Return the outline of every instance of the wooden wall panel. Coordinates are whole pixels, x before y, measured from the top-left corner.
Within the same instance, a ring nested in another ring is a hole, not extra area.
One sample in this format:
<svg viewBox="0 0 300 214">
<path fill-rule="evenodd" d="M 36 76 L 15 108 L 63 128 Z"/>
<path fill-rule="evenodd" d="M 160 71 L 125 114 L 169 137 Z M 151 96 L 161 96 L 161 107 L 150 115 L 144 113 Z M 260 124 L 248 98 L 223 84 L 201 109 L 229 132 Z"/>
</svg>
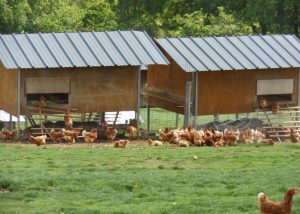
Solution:
<svg viewBox="0 0 300 214">
<path fill-rule="evenodd" d="M 45 78 L 49 77 L 62 78 L 69 78 L 71 83 L 71 92 L 69 96 L 69 104 L 65 106 L 77 108 L 79 112 L 101 112 L 108 111 L 131 110 L 136 110 L 137 102 L 137 66 L 132 66 L 130 67 L 114 67 L 92 68 L 76 68 L 54 69 L 30 69 L 22 70 L 22 83 L 21 88 L 24 89 L 24 83 L 26 78 L 37 77 L 41 77 Z M 21 110 L 24 114 L 25 110 L 24 106 L 26 105 L 26 98 L 23 90 L 21 103 L 23 107 Z"/>
<path fill-rule="evenodd" d="M 198 97 L 199 101 L 198 108 L 199 115 L 216 114 L 238 113 L 247 112 L 252 112 L 255 110 L 256 100 L 256 86 L 257 80 L 268 79 L 294 79 L 294 92 L 291 100 L 296 103 L 298 94 L 297 90 L 298 86 L 298 69 L 290 68 L 292 69 L 277 69 L 261 70 L 241 71 L 199 72 L 199 84 Z"/>
<path fill-rule="evenodd" d="M 155 86 L 155 88 L 163 90 L 168 90 L 169 86 L 168 87 L 169 70 L 169 66 L 167 65 L 150 65 L 148 66 L 147 79 L 147 87 L 151 87 Z"/>
<path fill-rule="evenodd" d="M 0 62 L 0 109 L 1 109 L 10 113 L 16 116 L 17 112 L 17 73 L 16 69 L 10 70 L 5 69 L 5 68 Z"/>
<path fill-rule="evenodd" d="M 25 79 L 26 83 L 26 93 L 28 94 L 41 93 L 71 93 L 70 78 L 65 78 L 59 77 L 61 78 L 53 77 L 49 77 L 45 78 L 43 77 L 39 77 L 37 78 L 27 78 Z"/>
<path fill-rule="evenodd" d="M 169 76 L 169 85 L 171 93 L 176 93 L 176 94 L 184 96 L 185 94 L 185 86 L 187 81 L 191 81 L 192 76 L 191 73 L 184 72 L 174 61 L 175 60 L 171 59 L 171 65 Z"/>
<path fill-rule="evenodd" d="M 270 69 L 260 70 L 226 71 L 199 72 L 198 81 L 198 115 L 224 114 L 235 113 L 252 112 L 255 110 L 256 104 L 256 92 L 257 80 L 270 79 L 294 79 L 294 85 L 292 99 L 293 102 L 297 102 L 298 92 L 298 68 L 290 68 L 286 69 Z M 161 89 L 161 95 L 164 91 L 166 93 L 165 97 L 159 98 L 159 96 L 155 97 L 149 96 L 148 101 L 150 105 L 159 107 L 179 113 L 182 113 L 182 109 L 176 108 L 174 103 L 167 101 L 170 100 L 176 95 L 185 96 L 185 84 L 187 81 L 191 81 L 191 73 L 185 73 L 167 54 L 167 57 L 171 63 L 169 66 L 165 66 L 162 70 L 157 66 L 149 67 L 148 78 L 148 85 L 154 89 Z M 168 77 L 166 77 L 166 71 L 168 71 Z M 176 106 L 181 105 L 178 102 Z"/>
</svg>

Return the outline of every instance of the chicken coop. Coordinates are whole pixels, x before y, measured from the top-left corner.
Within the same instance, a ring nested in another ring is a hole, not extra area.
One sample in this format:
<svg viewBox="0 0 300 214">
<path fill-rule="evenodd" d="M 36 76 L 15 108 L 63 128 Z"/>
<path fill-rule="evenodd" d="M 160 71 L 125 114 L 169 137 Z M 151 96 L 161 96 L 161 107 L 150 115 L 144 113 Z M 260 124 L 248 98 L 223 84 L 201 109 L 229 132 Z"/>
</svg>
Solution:
<svg viewBox="0 0 300 214">
<path fill-rule="evenodd" d="M 171 64 L 167 65 L 149 65 L 147 85 L 147 95 L 149 105 L 158 107 L 182 114 L 186 106 L 188 91 L 190 95 L 190 100 L 188 104 L 191 109 L 191 114 L 195 116 L 204 115 L 232 114 L 254 112 L 257 108 L 257 100 L 259 96 L 264 96 L 270 102 L 276 101 L 277 102 L 297 105 L 299 101 L 299 78 L 300 56 L 300 42 L 298 38 L 292 35 L 270 35 L 264 36 L 261 35 L 257 36 L 207 37 L 195 38 L 191 37 L 187 38 L 169 38 L 157 39 L 156 42 Z M 187 82 L 190 86 L 190 89 L 187 88 Z"/>
<path fill-rule="evenodd" d="M 103 32 L 48 33 L 24 34 L 0 35 L 0 108 L 13 115 L 18 116 L 28 114 L 28 107 L 37 105 L 42 95 L 46 100 L 47 105 L 65 109 L 74 110 L 78 113 L 124 111 L 129 110 L 138 112 L 141 104 L 141 91 L 146 81 L 145 71 L 148 65 L 155 64 L 169 64 L 167 60 L 146 32 L 132 31 L 105 31 Z"/>
</svg>

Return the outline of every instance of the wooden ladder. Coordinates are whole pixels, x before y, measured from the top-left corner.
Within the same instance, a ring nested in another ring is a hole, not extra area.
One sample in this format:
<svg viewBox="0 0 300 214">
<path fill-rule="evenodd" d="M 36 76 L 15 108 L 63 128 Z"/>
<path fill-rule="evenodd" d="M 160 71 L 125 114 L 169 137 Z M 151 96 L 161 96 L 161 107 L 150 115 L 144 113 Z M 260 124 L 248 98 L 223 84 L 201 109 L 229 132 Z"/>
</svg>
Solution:
<svg viewBox="0 0 300 214">
<path fill-rule="evenodd" d="M 287 139 L 288 138 L 290 133 L 290 129 L 292 128 L 297 131 L 300 131 L 300 119 L 299 121 L 300 115 L 299 106 L 290 106 L 290 104 L 286 103 L 285 104 L 281 104 L 280 109 L 277 113 L 275 113 L 264 111 L 265 121 L 267 122 L 267 126 L 263 127 L 268 135 L 273 138 L 277 138 L 280 143 L 283 139 Z"/>
<path fill-rule="evenodd" d="M 71 114 L 72 112 L 75 113 L 76 109 L 72 108 L 55 106 L 47 106 L 42 108 L 38 106 L 27 106 L 27 117 L 32 126 L 36 126 L 36 123 L 32 115 L 34 115 L 39 116 L 35 119 L 39 121 L 39 123 L 40 127 L 32 127 L 31 130 L 36 131 L 31 133 L 33 135 L 43 135 L 45 134 L 49 137 L 46 139 L 51 139 L 53 143 L 54 142 L 55 142 L 53 138 L 51 137 L 50 132 L 51 129 L 58 130 L 62 129 L 60 127 L 54 128 L 46 128 L 44 124 L 45 121 L 47 121 L 47 115 L 54 115 L 58 117 L 62 117 L 62 121 L 64 120 L 63 118 L 65 114 Z M 80 116 L 74 116 L 73 114 L 72 118 L 78 118 L 82 119 L 82 117 Z"/>
</svg>

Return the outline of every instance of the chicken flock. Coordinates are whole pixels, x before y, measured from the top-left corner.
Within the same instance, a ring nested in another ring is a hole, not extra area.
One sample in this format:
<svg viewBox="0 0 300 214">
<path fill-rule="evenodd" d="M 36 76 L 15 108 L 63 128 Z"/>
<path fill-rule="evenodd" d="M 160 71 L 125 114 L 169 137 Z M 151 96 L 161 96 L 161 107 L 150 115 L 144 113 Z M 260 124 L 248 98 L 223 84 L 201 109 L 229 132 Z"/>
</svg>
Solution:
<svg viewBox="0 0 300 214">
<path fill-rule="evenodd" d="M 49 133 L 50 138 L 56 143 L 60 143 L 65 142 L 69 144 L 75 143 L 76 141 L 80 142 L 79 138 L 82 137 L 86 143 L 90 145 L 94 143 L 97 139 L 99 134 L 97 128 L 94 128 L 89 131 L 85 130 L 81 131 L 81 128 L 72 128 L 73 123 L 72 118 L 69 114 L 65 114 L 64 119 L 65 124 L 65 128 L 59 129 L 60 130 L 51 129 Z M 108 128 L 108 124 L 104 123 L 102 127 L 103 127 L 104 134 L 107 140 L 112 141 L 117 137 L 118 131 L 116 128 Z M 38 146 L 46 144 L 47 135 L 34 136 L 30 135 L 28 139 Z M 130 139 L 136 138 L 138 133 L 137 128 L 130 125 L 126 127 L 126 131 Z M 120 140 L 113 143 L 114 147 L 124 148 L 128 144 L 129 140 Z M 2 130 L 3 140 L 11 139 L 15 132 L 11 132 L 6 130 Z"/>
<path fill-rule="evenodd" d="M 213 128 L 201 130 L 197 130 L 190 126 L 185 129 L 179 129 L 171 130 L 167 128 L 159 133 L 159 140 L 164 143 L 175 144 L 181 147 L 198 146 L 210 146 L 215 147 L 232 146 L 238 143 L 247 144 L 256 142 L 265 144 L 269 145 L 273 145 L 274 141 L 271 139 L 266 139 L 264 134 L 257 130 L 252 129 L 249 127 L 239 130 L 234 131 L 233 129 L 229 128 L 222 131 L 218 131 Z"/>
<path fill-rule="evenodd" d="M 214 128 L 197 130 L 190 126 L 187 129 L 181 128 L 172 130 L 167 127 L 162 131 L 159 132 L 158 140 L 147 139 L 148 145 L 153 146 L 160 146 L 166 144 L 172 144 L 180 146 L 178 147 L 201 146 L 210 146 L 215 147 L 232 146 L 238 143 L 244 144 L 257 143 L 262 143 L 268 145 L 274 145 L 274 140 L 266 138 L 265 134 L 259 130 L 255 130 L 249 127 L 244 128 L 241 130 L 234 130 L 230 128 L 227 128 L 223 131 L 214 130 Z M 81 128 L 75 128 L 69 129 L 73 123 L 68 117 L 65 125 L 67 128 L 58 129 L 60 130 L 51 129 L 49 133 L 51 139 L 56 143 L 66 142 L 70 144 L 77 142 L 75 141 L 82 142 L 78 139 L 82 137 L 87 144 L 94 144 L 99 136 L 98 130 L 94 128 L 89 131 L 85 130 L 81 131 Z M 136 127 L 132 126 L 127 126 L 125 130 L 129 140 L 119 142 L 120 140 L 114 142 L 119 131 L 115 128 L 109 128 L 105 122 L 103 125 L 103 133 L 107 140 L 113 142 L 113 147 L 119 147 L 123 148 L 129 144 L 130 140 L 136 139 L 138 135 L 138 131 Z M 29 140 L 38 145 L 45 145 L 47 137 L 46 133 L 39 136 L 34 136 L 30 135 Z M 296 143 L 300 142 L 300 133 L 296 130 L 289 128 L 290 136 L 289 134 L 291 143 Z M 10 140 L 16 136 L 16 130 L 10 131 L 2 129 L 2 133 L 3 141 Z"/>
</svg>

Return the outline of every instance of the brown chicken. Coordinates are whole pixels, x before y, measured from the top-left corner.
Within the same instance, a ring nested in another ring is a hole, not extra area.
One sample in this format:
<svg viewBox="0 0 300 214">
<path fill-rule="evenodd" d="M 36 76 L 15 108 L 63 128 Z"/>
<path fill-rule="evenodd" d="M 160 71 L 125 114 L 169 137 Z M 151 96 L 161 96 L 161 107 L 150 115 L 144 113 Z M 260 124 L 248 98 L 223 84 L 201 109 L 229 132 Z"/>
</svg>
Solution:
<svg viewBox="0 0 300 214">
<path fill-rule="evenodd" d="M 132 138 L 137 137 L 138 132 L 137 134 L 137 128 L 133 126 L 127 126 L 126 128 L 126 132 L 127 132 L 129 137 Z"/>
<path fill-rule="evenodd" d="M 275 143 L 273 139 L 261 139 L 263 140 L 259 140 L 258 143 L 261 143 L 267 145 L 271 145 L 271 146 L 275 144 L 273 143 Z"/>
<path fill-rule="evenodd" d="M 213 128 L 211 128 L 211 132 L 213 135 L 213 139 L 215 142 L 219 141 L 223 139 L 223 132 L 219 131 L 217 131 Z"/>
<path fill-rule="evenodd" d="M 17 131 L 15 130 L 11 131 L 5 130 L 3 127 L 2 132 L 2 137 L 4 141 L 6 140 L 10 140 L 11 139 L 15 136 L 17 135 Z"/>
<path fill-rule="evenodd" d="M 35 137 L 31 135 L 30 134 L 29 139 L 30 141 L 34 141 L 32 142 L 38 146 L 42 145 L 46 145 L 46 141 L 47 137 L 46 135 L 37 136 Z"/>
<path fill-rule="evenodd" d="M 258 99 L 257 103 L 258 101 L 258 108 L 261 109 L 265 109 L 267 107 L 268 103 L 265 97 L 261 96 L 259 96 Z"/>
<path fill-rule="evenodd" d="M 179 147 L 189 147 L 191 143 L 189 143 L 191 142 L 185 139 L 180 139 L 178 143 Z"/>
<path fill-rule="evenodd" d="M 299 142 L 300 136 L 299 132 L 294 131 L 291 127 L 290 132 L 290 139 L 292 143 L 296 143 Z"/>
<path fill-rule="evenodd" d="M 113 147 L 120 148 L 125 148 L 129 142 L 129 140 L 118 140 L 120 141 L 116 141 L 113 143 Z"/>
<path fill-rule="evenodd" d="M 44 96 L 41 96 L 39 99 L 39 106 L 40 108 L 44 108 L 47 104 L 46 99 Z"/>
<path fill-rule="evenodd" d="M 243 128 L 239 135 L 239 139 L 238 142 L 241 143 L 246 144 L 253 143 L 254 137 L 254 133 L 255 133 L 254 129 L 251 129 L 250 127 L 247 127 Z"/>
<path fill-rule="evenodd" d="M 63 138 L 63 135 L 61 131 L 56 132 L 54 129 L 51 129 L 50 131 L 50 135 L 53 140 L 57 143 L 61 143 Z"/>
<path fill-rule="evenodd" d="M 167 135 L 171 132 L 170 128 L 166 127 L 165 127 L 164 131 L 160 131 L 159 134 L 159 140 L 165 142 L 169 141 L 169 137 L 171 137 Z"/>
<path fill-rule="evenodd" d="M 267 199 L 266 195 L 263 193 L 262 192 L 258 194 L 259 205 L 260 211 L 261 214 L 290 214 L 292 211 L 292 202 L 293 196 L 297 193 L 297 189 L 295 188 L 291 188 L 285 195 L 282 202 L 275 202 Z"/>
<path fill-rule="evenodd" d="M 222 147 L 226 146 L 226 142 L 222 139 L 220 140 L 218 140 L 217 143 L 216 141 L 214 146 L 217 147 Z"/>
<path fill-rule="evenodd" d="M 271 107 L 272 114 L 273 112 L 274 114 L 278 112 L 280 108 L 278 103 L 276 102 L 272 102 Z"/>
<path fill-rule="evenodd" d="M 63 138 L 67 141 L 68 144 L 75 143 L 75 141 L 77 138 L 79 134 L 79 132 L 74 130 L 67 130 L 63 128 L 61 131 L 62 131 Z"/>
<path fill-rule="evenodd" d="M 227 145 L 231 146 L 232 145 L 236 145 L 237 140 L 239 140 L 239 137 L 240 133 L 241 132 L 237 131 L 236 132 L 229 128 L 230 129 L 225 129 L 224 132 L 224 139 Z"/>
<path fill-rule="evenodd" d="M 164 144 L 160 141 L 154 140 L 154 141 L 150 139 L 148 139 L 148 145 L 153 146 L 161 146 Z"/>
<path fill-rule="evenodd" d="M 69 114 L 65 114 L 64 116 L 64 120 L 66 128 L 72 128 L 73 122 L 72 118 Z"/>
<path fill-rule="evenodd" d="M 204 144 L 207 146 L 215 146 L 215 142 L 216 143 L 213 139 L 213 134 L 210 130 L 206 130 L 204 133 L 204 138 L 203 136 L 204 142 Z"/>
<path fill-rule="evenodd" d="M 89 143 L 94 143 L 97 138 L 98 134 L 98 130 L 95 128 L 93 129 L 89 132 L 88 132 L 85 130 L 82 131 L 82 136 L 83 136 L 86 143 L 91 144 Z"/>
<path fill-rule="evenodd" d="M 117 129 L 110 129 L 106 123 L 103 124 L 104 133 L 107 139 L 110 140 L 114 140 L 118 132 Z"/>
<path fill-rule="evenodd" d="M 174 131 L 170 131 L 166 136 L 166 139 L 168 140 L 162 142 L 167 142 L 171 144 L 178 144 L 179 140 L 180 140 L 179 135 L 179 131 L 177 130 L 172 130 Z"/>
<path fill-rule="evenodd" d="M 203 138 L 205 134 L 204 133 L 201 129 L 200 131 L 198 131 L 194 132 L 194 144 L 197 146 L 203 146 L 205 141 L 204 140 Z"/>
</svg>

